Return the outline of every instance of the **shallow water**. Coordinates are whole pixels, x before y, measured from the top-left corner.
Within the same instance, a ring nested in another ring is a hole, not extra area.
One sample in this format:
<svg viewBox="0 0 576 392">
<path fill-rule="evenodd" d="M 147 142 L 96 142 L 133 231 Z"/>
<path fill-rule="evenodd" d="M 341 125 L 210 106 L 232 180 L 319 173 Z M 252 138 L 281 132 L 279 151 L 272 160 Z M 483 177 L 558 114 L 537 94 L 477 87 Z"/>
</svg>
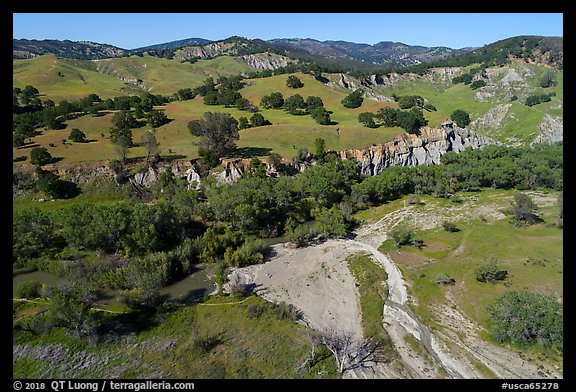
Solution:
<svg viewBox="0 0 576 392">
<path fill-rule="evenodd" d="M 43 271 L 35 271 L 23 273 L 13 277 L 13 297 L 14 295 L 16 286 L 20 283 L 26 281 L 32 281 L 34 280 L 46 285 L 49 286 L 56 284 L 59 278 L 53 274 Z"/>
<path fill-rule="evenodd" d="M 216 290 L 216 285 L 211 275 L 215 272 L 216 265 L 212 264 L 195 265 L 195 271 L 186 277 L 169 285 L 159 290 L 159 294 L 165 301 L 173 301 L 181 303 L 190 303 L 209 295 Z M 36 280 L 42 284 L 53 286 L 58 282 L 59 278 L 52 274 L 42 271 L 34 271 L 20 274 L 13 277 L 13 296 L 14 294 L 14 289 L 20 282 Z M 108 289 L 102 289 L 97 291 L 101 298 L 96 303 L 110 305 L 122 303 L 119 291 Z"/>
</svg>

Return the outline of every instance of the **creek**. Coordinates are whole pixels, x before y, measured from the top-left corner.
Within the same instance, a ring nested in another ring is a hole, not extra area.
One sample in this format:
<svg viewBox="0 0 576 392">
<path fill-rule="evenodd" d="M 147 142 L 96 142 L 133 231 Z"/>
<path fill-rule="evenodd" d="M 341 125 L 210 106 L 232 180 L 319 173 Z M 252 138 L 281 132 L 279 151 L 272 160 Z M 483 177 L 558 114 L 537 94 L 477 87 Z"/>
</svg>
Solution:
<svg viewBox="0 0 576 392">
<path fill-rule="evenodd" d="M 420 322 L 407 305 L 408 296 L 407 289 L 400 270 L 392 261 L 373 246 L 356 240 L 342 240 L 354 247 L 370 252 L 375 259 L 385 270 L 387 274 L 388 297 L 385 303 L 383 313 L 383 319 L 384 323 L 388 323 L 395 322 L 400 324 L 406 331 L 414 336 L 430 354 L 444 369 L 451 377 L 461 379 L 467 377 L 457 364 L 440 346 L 434 336 L 430 331 L 427 326 Z"/>
<path fill-rule="evenodd" d="M 196 301 L 213 293 L 216 289 L 216 285 L 212 277 L 216 266 L 213 264 L 200 264 L 195 266 L 195 271 L 184 278 L 164 287 L 159 290 L 159 294 L 163 300 L 181 303 L 190 303 Z M 20 283 L 26 281 L 37 281 L 50 287 L 55 285 L 60 280 L 56 275 L 43 271 L 32 271 L 18 274 L 13 277 L 13 297 L 14 295 L 16 286 Z M 105 289 L 98 290 L 99 297 L 98 304 L 112 305 L 114 304 L 123 303 L 119 290 Z"/>
</svg>

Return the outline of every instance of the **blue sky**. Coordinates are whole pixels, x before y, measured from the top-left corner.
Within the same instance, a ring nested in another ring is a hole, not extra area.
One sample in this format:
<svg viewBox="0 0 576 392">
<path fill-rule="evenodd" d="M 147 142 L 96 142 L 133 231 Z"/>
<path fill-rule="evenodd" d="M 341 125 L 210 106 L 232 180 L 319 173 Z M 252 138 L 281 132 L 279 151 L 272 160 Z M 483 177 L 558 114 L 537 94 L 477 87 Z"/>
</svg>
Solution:
<svg viewBox="0 0 576 392">
<path fill-rule="evenodd" d="M 313 38 L 319 40 L 340 40 L 361 43 L 374 44 L 381 41 L 402 42 L 411 45 L 461 47 L 480 46 L 513 36 L 528 35 L 563 36 L 563 14 L 557 13 L 296 13 L 133 13 L 14 13 L 13 18 L 13 38 L 70 40 L 75 41 L 91 41 L 109 44 L 128 49 L 188 38 L 224 39 L 234 35 L 250 38 L 270 39 L 275 38 Z"/>
</svg>

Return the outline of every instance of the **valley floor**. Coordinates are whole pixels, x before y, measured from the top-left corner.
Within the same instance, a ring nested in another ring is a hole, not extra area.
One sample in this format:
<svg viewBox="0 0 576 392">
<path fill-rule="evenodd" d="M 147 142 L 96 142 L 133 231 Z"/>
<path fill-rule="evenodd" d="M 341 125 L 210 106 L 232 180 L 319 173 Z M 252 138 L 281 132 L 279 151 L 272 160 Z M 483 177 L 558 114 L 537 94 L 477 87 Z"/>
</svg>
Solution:
<svg viewBox="0 0 576 392">
<path fill-rule="evenodd" d="M 328 330 L 332 328 L 352 332 L 357 339 L 362 338 L 361 313 L 353 275 L 347 268 L 345 259 L 350 255 L 367 251 L 374 261 L 386 270 L 388 277 L 386 282 L 389 294 L 383 310 L 383 324 L 389 335 L 400 358 L 377 366 L 372 370 L 355 370 L 346 372 L 343 378 L 521 378 L 563 378 L 563 368 L 557 361 L 541 361 L 530 353 L 492 343 L 485 339 L 486 330 L 466 314 L 448 294 L 445 302 L 434 302 L 429 310 L 433 317 L 424 321 L 412 312 L 418 301 L 410 292 L 411 281 L 405 282 L 396 261 L 394 251 L 384 255 L 377 248 L 386 240 L 388 231 L 400 223 L 408 221 L 420 229 L 428 229 L 440 226 L 447 216 L 471 219 L 480 216 L 491 221 L 499 221 L 506 217 L 499 211 L 505 198 L 499 197 L 495 203 L 478 203 L 468 202 L 440 209 L 434 208 L 434 203 L 423 207 L 408 204 L 384 214 L 380 219 L 363 225 L 355 233 L 354 239 L 329 240 L 309 247 L 293 249 L 281 244 L 274 245 L 275 256 L 267 263 L 233 270 L 229 277 L 232 283 L 254 284 L 256 293 L 271 301 L 284 301 L 294 305 L 303 312 L 305 322 L 317 330 Z M 535 201 L 541 207 L 550 206 L 556 201 L 553 195 L 531 193 Z"/>
</svg>

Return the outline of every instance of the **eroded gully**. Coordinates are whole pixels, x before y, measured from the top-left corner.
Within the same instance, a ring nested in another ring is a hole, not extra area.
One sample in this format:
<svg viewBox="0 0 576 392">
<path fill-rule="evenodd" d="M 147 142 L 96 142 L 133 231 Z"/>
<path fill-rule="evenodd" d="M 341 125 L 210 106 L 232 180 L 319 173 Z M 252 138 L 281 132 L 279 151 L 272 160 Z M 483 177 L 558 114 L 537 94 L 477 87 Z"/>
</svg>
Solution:
<svg viewBox="0 0 576 392">
<path fill-rule="evenodd" d="M 406 331 L 414 336 L 430 354 L 444 369 L 452 378 L 469 378 L 464 369 L 444 350 L 441 347 L 437 340 L 427 327 L 418 320 L 407 305 L 408 295 L 405 282 L 400 271 L 397 266 L 373 246 L 357 240 L 347 239 L 342 241 L 350 247 L 360 249 L 369 252 L 380 265 L 385 269 L 387 276 L 388 297 L 383 310 L 383 323 L 398 322 Z"/>
</svg>

